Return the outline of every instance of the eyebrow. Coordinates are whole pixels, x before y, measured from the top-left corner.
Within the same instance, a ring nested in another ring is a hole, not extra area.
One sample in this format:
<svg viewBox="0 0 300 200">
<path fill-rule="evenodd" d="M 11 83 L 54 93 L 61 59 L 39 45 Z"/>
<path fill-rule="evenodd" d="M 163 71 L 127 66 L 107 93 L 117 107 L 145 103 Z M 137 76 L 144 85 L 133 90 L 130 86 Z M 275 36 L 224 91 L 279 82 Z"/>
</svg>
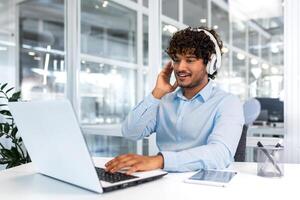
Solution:
<svg viewBox="0 0 300 200">
<path fill-rule="evenodd" d="M 196 56 L 194 55 L 190 55 L 186 56 L 186 58 L 196 58 Z"/>
</svg>

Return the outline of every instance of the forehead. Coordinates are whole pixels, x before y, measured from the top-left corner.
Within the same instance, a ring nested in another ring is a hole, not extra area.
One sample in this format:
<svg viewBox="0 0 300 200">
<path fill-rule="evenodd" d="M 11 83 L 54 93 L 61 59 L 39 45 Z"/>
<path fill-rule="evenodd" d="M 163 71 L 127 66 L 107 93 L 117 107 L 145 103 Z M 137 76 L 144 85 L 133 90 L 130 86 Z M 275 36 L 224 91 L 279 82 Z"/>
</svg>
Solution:
<svg viewBox="0 0 300 200">
<path fill-rule="evenodd" d="M 176 58 L 180 59 L 187 58 L 195 58 L 197 57 L 193 54 L 176 54 Z"/>
</svg>

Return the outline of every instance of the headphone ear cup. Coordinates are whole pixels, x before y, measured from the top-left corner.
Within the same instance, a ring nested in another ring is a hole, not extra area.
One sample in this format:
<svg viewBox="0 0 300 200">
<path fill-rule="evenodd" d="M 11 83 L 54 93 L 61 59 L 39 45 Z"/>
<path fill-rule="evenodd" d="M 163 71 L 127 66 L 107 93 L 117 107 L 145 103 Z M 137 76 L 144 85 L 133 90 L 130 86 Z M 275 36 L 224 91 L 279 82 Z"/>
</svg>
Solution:
<svg viewBox="0 0 300 200">
<path fill-rule="evenodd" d="M 210 71 L 211 61 L 208 61 L 207 65 L 206 66 L 206 70 L 209 75 L 210 73 Z"/>
<path fill-rule="evenodd" d="M 216 64 L 217 58 L 215 54 L 212 54 L 210 58 L 210 61 L 208 61 L 206 69 L 207 69 L 207 73 L 212 75 L 217 69 L 216 68 Z"/>
</svg>

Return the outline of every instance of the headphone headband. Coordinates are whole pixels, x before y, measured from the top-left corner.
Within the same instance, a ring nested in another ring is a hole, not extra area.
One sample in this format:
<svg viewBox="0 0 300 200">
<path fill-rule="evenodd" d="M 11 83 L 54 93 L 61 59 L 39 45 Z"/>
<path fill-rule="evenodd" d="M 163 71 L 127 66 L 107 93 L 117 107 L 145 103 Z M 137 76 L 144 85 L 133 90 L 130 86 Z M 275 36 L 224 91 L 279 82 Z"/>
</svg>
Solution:
<svg viewBox="0 0 300 200">
<path fill-rule="evenodd" d="M 211 59 L 207 65 L 207 70 L 208 74 L 212 74 L 211 75 L 221 67 L 221 50 L 215 37 L 208 31 L 204 29 L 198 28 L 191 28 L 190 26 L 190 30 L 193 31 L 201 32 L 202 31 L 208 36 L 209 36 L 211 40 L 214 44 L 215 45 L 215 49 L 216 53 L 214 58 L 214 53 L 211 57 Z"/>
</svg>

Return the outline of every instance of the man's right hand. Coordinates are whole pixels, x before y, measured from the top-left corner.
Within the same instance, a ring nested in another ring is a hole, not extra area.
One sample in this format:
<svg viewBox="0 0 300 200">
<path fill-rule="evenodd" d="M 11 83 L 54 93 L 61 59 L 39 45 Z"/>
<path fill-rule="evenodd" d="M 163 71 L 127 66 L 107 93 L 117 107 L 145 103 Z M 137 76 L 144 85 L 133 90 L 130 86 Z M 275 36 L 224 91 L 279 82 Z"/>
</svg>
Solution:
<svg viewBox="0 0 300 200">
<path fill-rule="evenodd" d="M 171 61 L 169 61 L 164 67 L 162 71 L 159 74 L 157 78 L 156 85 L 152 92 L 152 94 L 155 98 L 160 99 L 165 95 L 168 93 L 173 92 L 177 87 L 178 86 L 177 81 L 172 86 L 170 83 L 170 79 L 173 69 L 173 67 Z"/>
</svg>

